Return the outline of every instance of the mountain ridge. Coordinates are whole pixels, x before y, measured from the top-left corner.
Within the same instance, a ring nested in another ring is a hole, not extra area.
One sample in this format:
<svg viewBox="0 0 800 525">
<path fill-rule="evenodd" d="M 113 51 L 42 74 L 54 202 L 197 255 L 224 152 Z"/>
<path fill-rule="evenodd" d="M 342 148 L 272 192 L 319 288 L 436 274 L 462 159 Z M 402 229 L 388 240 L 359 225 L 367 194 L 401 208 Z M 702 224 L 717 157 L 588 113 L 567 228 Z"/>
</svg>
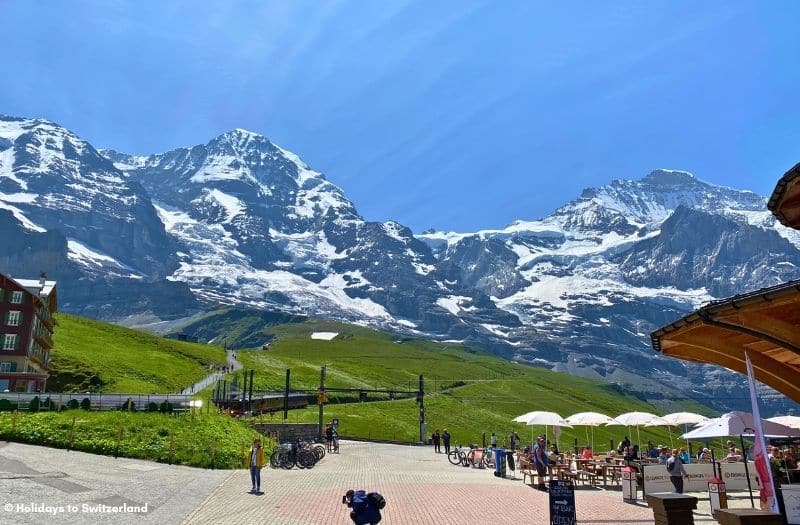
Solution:
<svg viewBox="0 0 800 525">
<path fill-rule="evenodd" d="M 94 290 L 115 290 L 122 283 L 141 299 L 129 307 L 110 300 L 108 308 L 98 308 L 89 296 L 73 289 L 71 310 L 113 320 L 153 310 L 156 290 L 170 282 L 173 303 L 157 315 L 172 318 L 221 305 L 265 309 L 355 322 L 479 346 L 507 358 L 633 386 L 654 399 L 668 394 L 660 372 L 680 373 L 686 390 L 702 379 L 720 396 L 742 391 L 741 377 L 708 367 L 699 372 L 654 354 L 649 347 L 649 331 L 725 293 L 775 284 L 777 280 L 800 276 L 800 235 L 779 225 L 765 208 L 766 199 L 751 192 L 709 184 L 682 170 L 654 170 L 637 181 L 618 179 L 598 188 L 586 188 L 579 196 L 541 219 L 516 221 L 501 229 L 468 233 L 434 232 L 416 234 L 396 221 L 366 221 L 340 188 L 265 136 L 237 128 L 202 144 L 147 156 L 134 156 L 78 144 L 91 154 L 79 155 L 57 140 L 37 142 L 39 156 L 25 155 L 32 142 L 9 130 L 20 124 L 53 129 L 56 124 L 0 118 L 0 204 L 11 217 L 0 224 L 1 233 L 21 239 L 33 226 L 46 231 L 64 231 L 68 252 L 52 250 L 34 260 L 53 262 L 47 270 L 91 285 Z M 52 193 L 68 202 L 82 198 L 92 205 L 67 212 L 50 209 L 40 194 L 19 198 L 23 185 L 46 176 Z M 118 227 L 131 213 L 143 228 Z M 120 192 L 137 198 L 111 206 Z M 94 185 L 74 183 L 67 174 Z"/>
</svg>

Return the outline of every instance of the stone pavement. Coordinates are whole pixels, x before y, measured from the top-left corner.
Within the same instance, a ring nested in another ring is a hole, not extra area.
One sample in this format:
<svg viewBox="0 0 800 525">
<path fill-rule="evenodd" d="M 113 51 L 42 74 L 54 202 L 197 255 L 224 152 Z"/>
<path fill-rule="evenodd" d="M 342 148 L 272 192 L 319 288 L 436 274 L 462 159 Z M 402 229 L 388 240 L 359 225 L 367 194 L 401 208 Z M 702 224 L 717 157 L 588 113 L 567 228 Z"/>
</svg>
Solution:
<svg viewBox="0 0 800 525">
<path fill-rule="evenodd" d="M 434 454 L 431 448 L 368 443 L 342 442 L 341 454 L 328 454 L 312 471 L 264 469 L 262 476 L 262 495 L 250 495 L 249 474 L 243 470 L 235 473 L 186 519 L 186 524 L 242 523 L 246 524 L 327 525 L 352 523 L 340 498 L 350 488 L 380 491 L 387 500 L 383 523 L 425 525 L 548 524 L 548 495 L 523 484 L 520 479 L 496 479 L 491 471 L 452 466 L 443 454 Z M 581 489 L 576 491 L 577 518 L 581 524 L 653 524 L 653 512 L 644 505 L 623 504 L 620 490 Z"/>
<path fill-rule="evenodd" d="M 103 523 L 126 524 L 164 524 L 179 523 L 230 475 L 230 471 L 203 470 L 144 461 L 109 457 L 0 441 L 0 524 L 84 524 Z M 115 512 L 126 508 L 140 507 L 147 504 L 147 513 Z"/>
<path fill-rule="evenodd" d="M 434 454 L 432 448 L 342 441 L 342 454 L 328 454 L 313 470 L 273 470 L 267 467 L 262 472 L 262 495 L 249 494 L 250 484 L 248 471 L 212 471 L 17 444 L 0 442 L 0 524 L 98 523 L 225 524 L 349 525 L 348 510 L 341 502 L 342 495 L 351 487 L 379 491 L 388 499 L 382 523 L 423 525 L 548 524 L 548 496 L 514 479 L 497 479 L 491 471 L 451 466 L 443 454 Z M 579 524 L 653 524 L 653 512 L 643 504 L 623 504 L 620 491 L 578 487 L 576 491 L 577 516 Z M 695 515 L 695 523 L 716 523 L 710 516 L 706 498 Z M 109 508 L 137 507 L 147 504 L 147 513 L 112 513 Z M 749 499 L 738 493 L 731 503 L 731 507 L 750 507 Z"/>
</svg>

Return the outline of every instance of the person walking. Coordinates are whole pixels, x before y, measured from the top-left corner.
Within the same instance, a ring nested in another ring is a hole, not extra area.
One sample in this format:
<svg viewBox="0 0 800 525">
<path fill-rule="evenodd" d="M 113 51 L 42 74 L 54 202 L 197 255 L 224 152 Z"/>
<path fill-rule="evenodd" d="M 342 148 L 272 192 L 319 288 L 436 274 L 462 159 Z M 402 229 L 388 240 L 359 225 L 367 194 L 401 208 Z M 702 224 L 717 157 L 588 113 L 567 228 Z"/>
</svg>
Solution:
<svg viewBox="0 0 800 525">
<path fill-rule="evenodd" d="M 497 436 L 495 432 L 492 432 L 491 436 L 490 437 L 490 442 L 491 448 L 497 448 L 498 437 Z"/>
<path fill-rule="evenodd" d="M 547 491 L 547 489 L 544 480 L 547 474 L 549 462 L 548 455 L 545 449 L 545 438 L 542 436 L 538 436 L 533 451 L 533 463 L 536 470 L 539 483 L 538 486 L 538 490 Z"/>
<path fill-rule="evenodd" d="M 259 438 L 255 438 L 246 460 L 246 465 L 249 466 L 251 477 L 252 487 L 250 493 L 260 493 L 260 473 L 265 464 L 264 452 Z"/>
<path fill-rule="evenodd" d="M 687 475 L 683 462 L 680 457 L 678 449 L 673 449 L 672 456 L 667 461 L 666 466 L 670 476 L 670 479 L 677 493 L 682 494 L 683 492 L 683 480 Z"/>
<path fill-rule="evenodd" d="M 441 437 L 441 436 L 438 429 L 436 429 L 433 434 L 432 436 L 432 440 L 434 447 L 435 454 L 436 453 L 441 453 L 440 445 Z"/>
<path fill-rule="evenodd" d="M 442 439 L 445 450 L 445 454 L 449 454 L 450 452 L 450 445 L 451 437 L 447 429 L 443 429 Z"/>
</svg>

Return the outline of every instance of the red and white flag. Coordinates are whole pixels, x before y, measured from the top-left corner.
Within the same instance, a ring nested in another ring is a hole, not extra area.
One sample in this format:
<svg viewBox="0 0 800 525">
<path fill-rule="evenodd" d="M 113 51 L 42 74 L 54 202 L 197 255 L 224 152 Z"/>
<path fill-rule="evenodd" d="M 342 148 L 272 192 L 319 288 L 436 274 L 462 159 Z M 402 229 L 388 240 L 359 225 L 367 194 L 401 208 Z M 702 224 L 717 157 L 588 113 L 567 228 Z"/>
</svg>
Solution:
<svg viewBox="0 0 800 525">
<path fill-rule="evenodd" d="M 747 372 L 751 400 L 754 430 L 754 461 L 760 484 L 760 498 L 763 510 L 770 510 L 775 513 L 779 512 L 769 459 L 766 453 L 764 437 L 756 394 L 755 381 L 752 365 L 747 352 L 745 352 Z"/>
</svg>

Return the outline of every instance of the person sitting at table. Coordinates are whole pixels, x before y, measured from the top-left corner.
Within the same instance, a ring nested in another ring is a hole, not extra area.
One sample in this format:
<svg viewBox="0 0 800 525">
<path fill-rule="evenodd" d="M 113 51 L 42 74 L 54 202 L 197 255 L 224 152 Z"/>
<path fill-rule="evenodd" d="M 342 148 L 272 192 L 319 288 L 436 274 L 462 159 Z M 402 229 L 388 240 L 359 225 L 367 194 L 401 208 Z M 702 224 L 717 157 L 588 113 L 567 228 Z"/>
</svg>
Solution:
<svg viewBox="0 0 800 525">
<path fill-rule="evenodd" d="M 659 455 L 659 452 L 657 448 L 650 442 L 648 444 L 648 449 L 647 454 L 648 458 L 655 459 L 657 459 Z"/>
<path fill-rule="evenodd" d="M 733 448 L 731 449 L 730 449 L 728 454 L 725 458 L 727 462 L 736 462 L 740 461 L 742 457 L 741 452 L 739 449 Z"/>
<path fill-rule="evenodd" d="M 679 456 L 684 465 L 692 463 L 691 462 L 691 458 L 685 447 L 680 447 L 679 452 Z"/>
<path fill-rule="evenodd" d="M 670 457 L 669 450 L 668 448 L 664 446 L 660 446 L 660 453 L 658 459 L 658 463 L 662 465 L 666 465 L 667 461 Z"/>
<path fill-rule="evenodd" d="M 526 445 L 523 449 L 519 450 L 517 454 L 517 461 L 519 466 L 519 470 L 531 470 L 533 467 L 532 455 L 531 450 L 529 445 Z"/>
<path fill-rule="evenodd" d="M 698 460 L 701 461 L 709 461 L 711 460 L 711 456 L 710 451 L 708 448 L 703 448 L 698 455 Z"/>
<path fill-rule="evenodd" d="M 593 453 L 592 448 L 591 446 L 587 444 L 584 448 L 582 452 L 581 457 L 583 459 L 589 460 L 593 459 Z"/>
</svg>

